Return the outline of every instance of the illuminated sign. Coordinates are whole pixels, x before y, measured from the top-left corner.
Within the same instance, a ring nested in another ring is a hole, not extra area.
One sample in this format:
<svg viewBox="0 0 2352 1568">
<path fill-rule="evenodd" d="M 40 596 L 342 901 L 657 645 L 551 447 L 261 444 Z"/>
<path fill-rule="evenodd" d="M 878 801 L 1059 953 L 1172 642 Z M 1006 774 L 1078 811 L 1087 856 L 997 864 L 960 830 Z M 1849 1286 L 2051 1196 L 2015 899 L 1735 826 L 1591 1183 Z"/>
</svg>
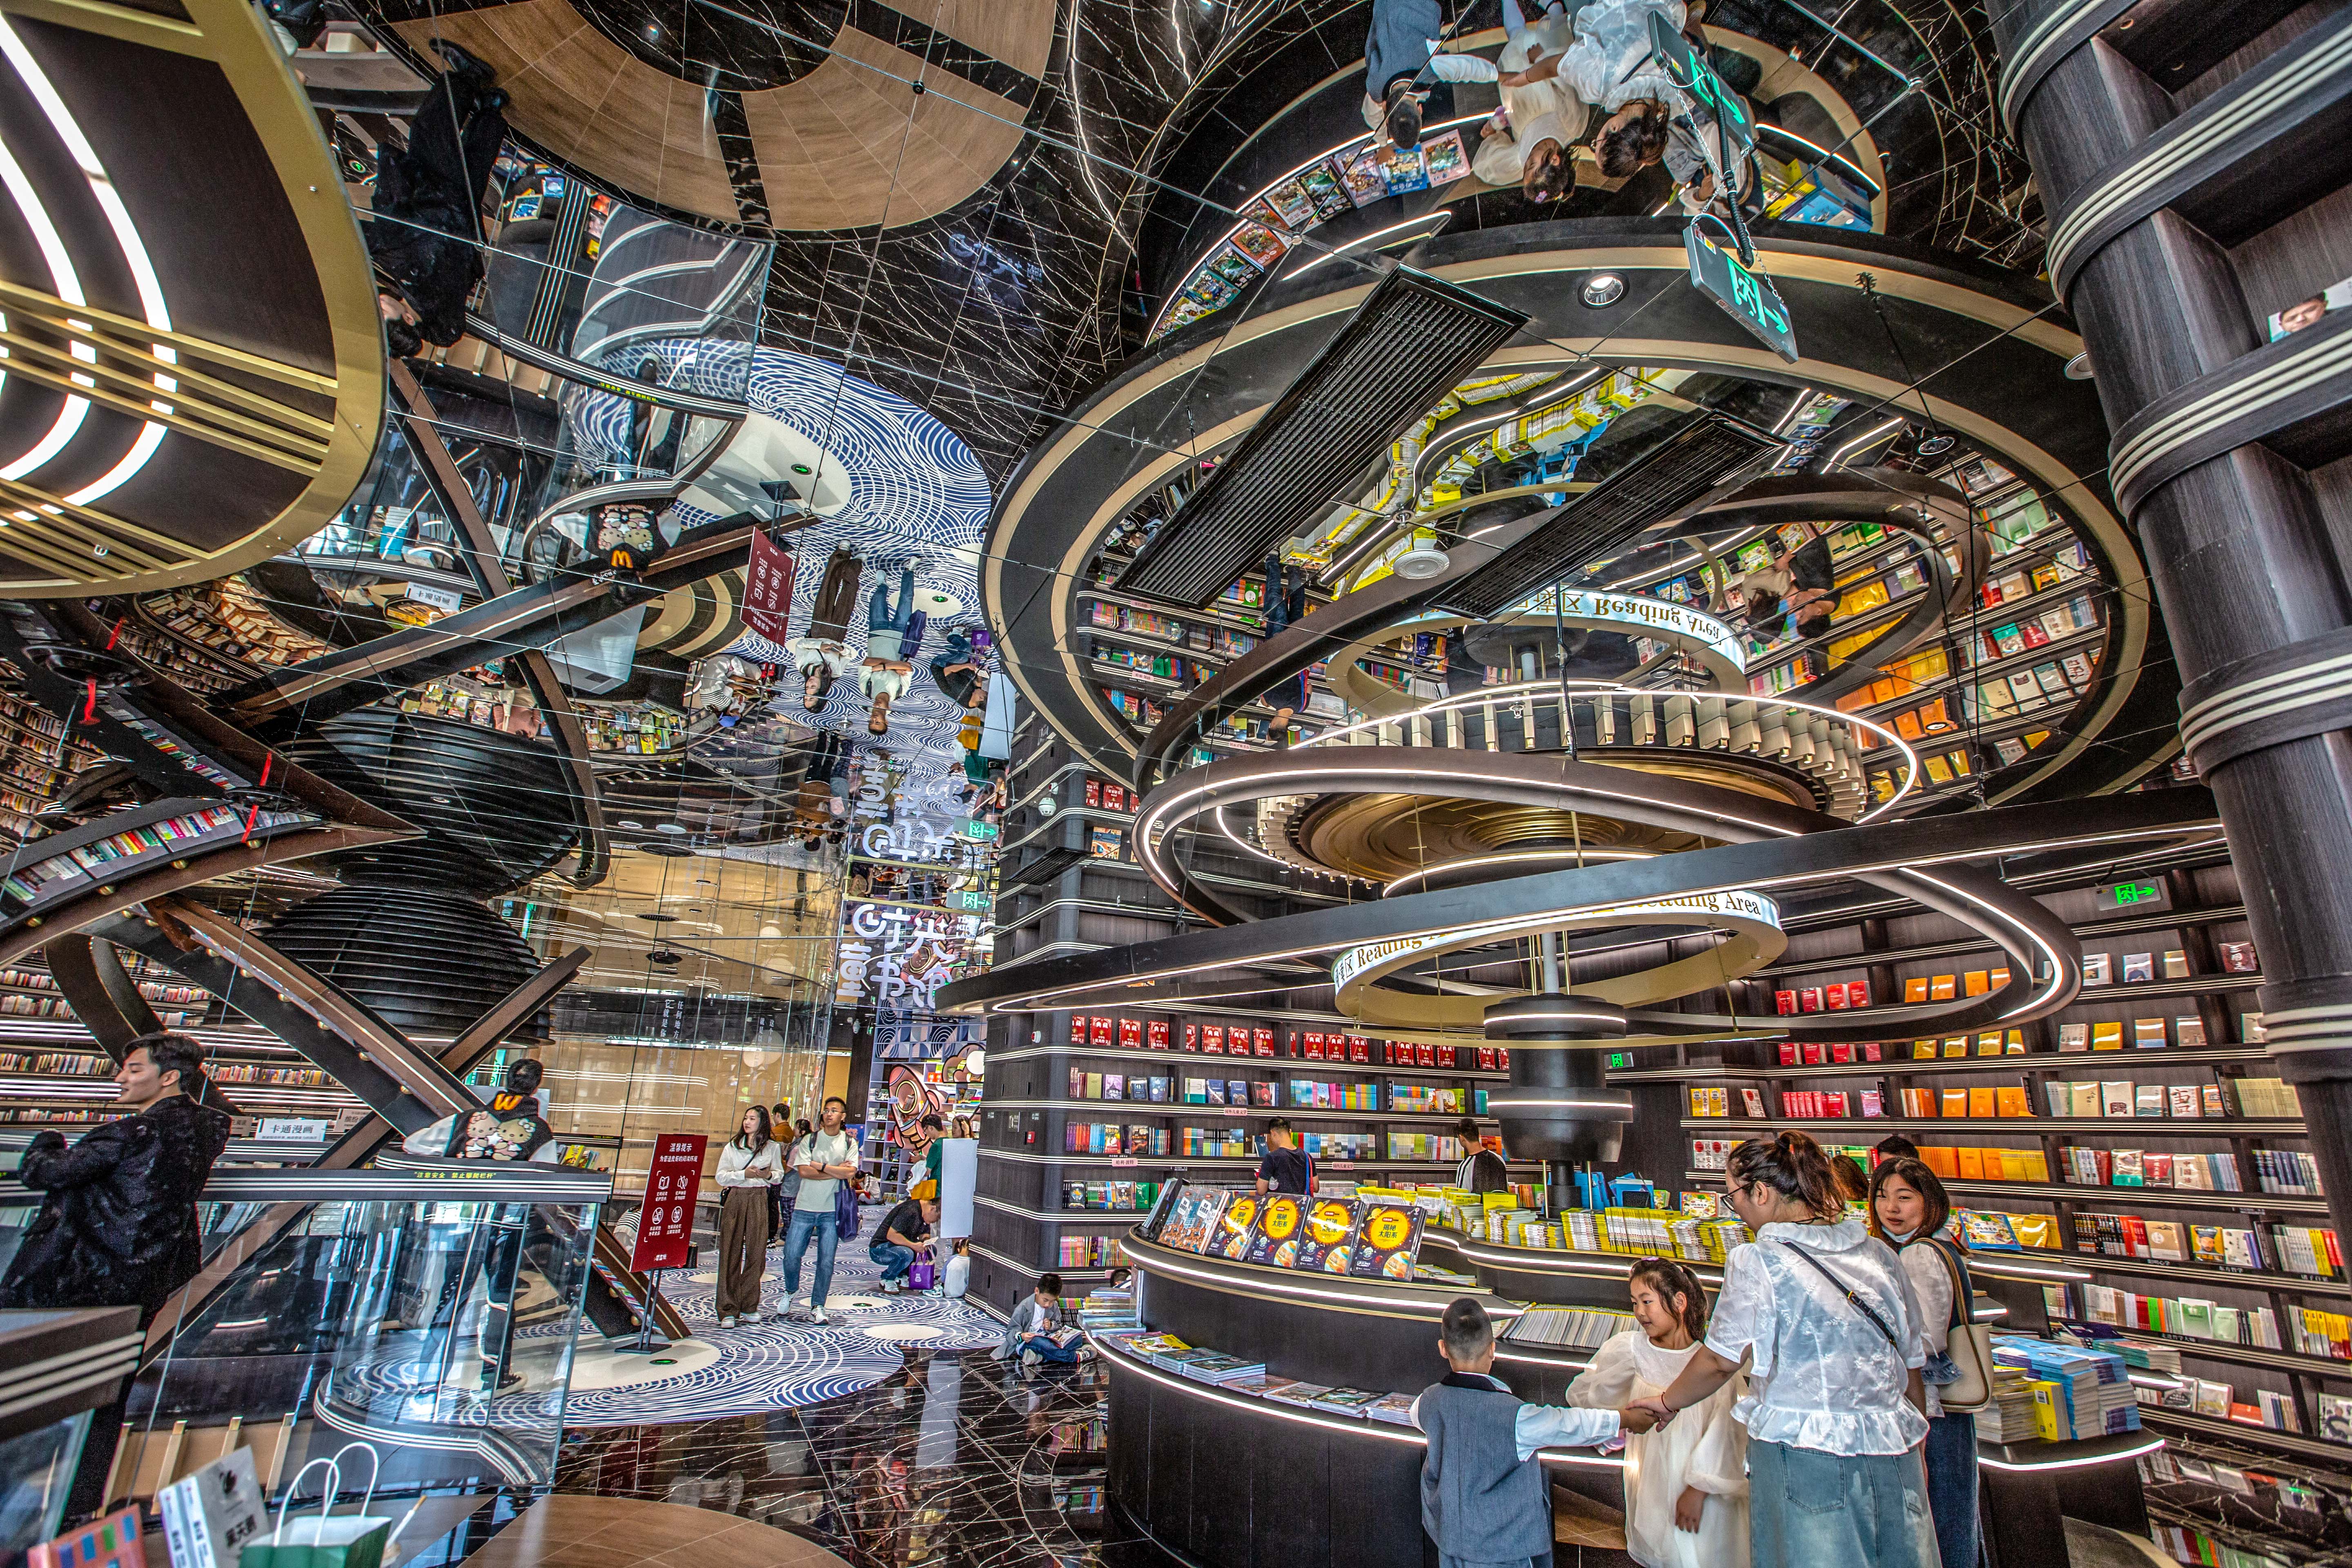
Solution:
<svg viewBox="0 0 2352 1568">
<path fill-rule="evenodd" d="M 1753 271 L 1704 237 L 1696 219 L 1685 233 L 1692 284 L 1711 298 L 1785 362 L 1795 363 L 1799 355 L 1786 307 L 1769 278 Z"/>
<path fill-rule="evenodd" d="M 1559 595 L 1558 614 L 1568 620 L 1623 627 L 1634 633 L 1675 638 L 1705 647 L 1727 661 L 1734 670 L 1745 673 L 1745 642 L 1727 624 L 1688 605 L 1636 595 L 1568 589 Z M 1536 614 L 1554 613 L 1554 595 L 1549 587 L 1528 601 L 1524 609 Z"/>
<path fill-rule="evenodd" d="M 2172 906 L 2168 891 L 2160 880 L 2152 879 L 2101 886 L 2095 889 L 2095 903 L 2100 910 L 2108 910 L 2147 909 L 2167 910 Z"/>
<path fill-rule="evenodd" d="M 1687 39 L 1655 10 L 1648 17 L 1654 52 L 1668 76 L 1712 115 L 1729 139 L 1729 163 L 1744 159 L 1754 145 L 1754 131 L 1739 96 L 1731 91 L 1691 47 Z M 1712 146 L 1707 150 L 1722 156 L 1721 151 Z"/>
</svg>

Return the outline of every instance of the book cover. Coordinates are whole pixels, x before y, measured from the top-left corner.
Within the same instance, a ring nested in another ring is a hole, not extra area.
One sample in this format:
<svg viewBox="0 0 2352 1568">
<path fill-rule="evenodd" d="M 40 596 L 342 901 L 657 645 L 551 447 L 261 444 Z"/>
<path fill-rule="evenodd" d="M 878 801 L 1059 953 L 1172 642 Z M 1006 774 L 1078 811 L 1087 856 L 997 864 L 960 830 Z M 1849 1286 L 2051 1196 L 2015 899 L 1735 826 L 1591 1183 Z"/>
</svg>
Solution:
<svg viewBox="0 0 2352 1568">
<path fill-rule="evenodd" d="M 2112 984 L 2112 954 L 2102 953 L 2085 953 L 2083 960 L 2084 971 L 2084 982 L 2085 986 Z"/>
<path fill-rule="evenodd" d="M 1356 1203 L 1352 1197 L 1318 1197 L 1308 1206 L 1302 1236 L 1292 1266 L 1302 1270 L 1340 1274 L 1347 1273 L 1356 1230 Z"/>
<path fill-rule="evenodd" d="M 1312 1402 L 1312 1408 L 1328 1413 L 1362 1418 L 1369 1407 L 1385 1396 L 1378 1392 L 1342 1387 L 1336 1387 L 1328 1390 Z"/>
<path fill-rule="evenodd" d="M 1417 1396 L 1405 1394 L 1387 1394 L 1363 1408 L 1367 1418 L 1409 1426 L 1412 1425 L 1412 1414 Z"/>
<path fill-rule="evenodd" d="M 2153 982 L 2155 977 L 2153 952 L 2126 953 L 2123 958 L 2122 979 L 2125 984 Z"/>
<path fill-rule="evenodd" d="M 1314 1408 L 1321 1398 L 1334 1392 L 1329 1386 L 1297 1381 L 1286 1381 L 1277 1384 L 1270 1381 L 1264 1396 L 1272 1401 L 1306 1408 Z"/>
<path fill-rule="evenodd" d="M 1925 976 L 1916 976 L 1904 979 L 1904 1000 L 1906 1004 L 1924 1003 L 1929 1000 L 1929 979 Z"/>
<path fill-rule="evenodd" d="M 147 1562 L 142 1539 L 141 1510 L 135 1503 L 113 1514 L 105 1515 L 51 1542 L 31 1546 L 26 1559 L 26 1568 L 146 1568 Z M 215 1559 L 209 1555 L 209 1544 L 202 1546 L 203 1555 L 191 1554 L 184 1562 L 188 1568 L 224 1568 L 236 1561 L 236 1555 Z M 249 1450 L 238 1450 L 247 1454 L 247 1470 L 251 1471 Z M 183 1562 L 174 1554 L 175 1566 Z"/>
<path fill-rule="evenodd" d="M 2224 973 L 2258 973 L 2259 966 L 2253 944 L 2248 942 L 2226 942 L 2217 944 Z"/>
<path fill-rule="evenodd" d="M 1929 999 L 1937 1001 L 1956 999 L 1958 981 L 1956 976 L 1949 974 L 1939 974 L 1929 978 Z"/>
<path fill-rule="evenodd" d="M 1402 1282 L 1413 1279 L 1413 1264 L 1427 1214 L 1415 1204 L 1366 1199 L 1361 1207 L 1349 1273 L 1360 1278 L 1381 1278 Z"/>
<path fill-rule="evenodd" d="M 2190 969 L 2185 950 L 2168 950 L 2162 953 L 2162 973 L 2166 979 L 2179 979 L 2190 977 Z"/>
<path fill-rule="evenodd" d="M 1358 204 L 1351 198 L 1333 165 L 1338 160 L 1336 156 L 1311 165 L 1298 176 L 1319 218 L 1327 220 L 1353 210 Z"/>
<path fill-rule="evenodd" d="M 1299 1194 L 1278 1194 L 1267 1195 L 1257 1209 L 1253 1233 L 1248 1239 L 1244 1258 L 1249 1263 L 1285 1268 L 1295 1267 L 1303 1233 L 1307 1200 Z"/>
<path fill-rule="evenodd" d="M 1208 1254 L 1240 1261 L 1246 1257 L 1255 1229 L 1255 1223 L 1260 1205 L 1260 1199 L 1254 1194 L 1240 1193 L 1230 1200 L 1218 1218 L 1216 1229 Z"/>
</svg>

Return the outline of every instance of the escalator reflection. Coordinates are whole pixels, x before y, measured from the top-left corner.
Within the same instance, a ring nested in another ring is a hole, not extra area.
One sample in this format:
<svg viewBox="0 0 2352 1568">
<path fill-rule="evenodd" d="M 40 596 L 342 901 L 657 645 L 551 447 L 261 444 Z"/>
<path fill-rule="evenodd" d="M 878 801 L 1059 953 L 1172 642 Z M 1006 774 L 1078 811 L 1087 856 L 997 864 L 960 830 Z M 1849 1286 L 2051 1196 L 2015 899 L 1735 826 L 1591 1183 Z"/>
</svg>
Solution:
<svg viewBox="0 0 2352 1568">
<path fill-rule="evenodd" d="M 220 1284 L 151 1342 L 151 1358 L 132 1384 L 112 1492 L 150 1497 L 165 1481 L 243 1442 L 255 1447 L 257 1468 L 274 1484 L 356 1436 L 373 1442 L 384 1458 L 384 1487 L 394 1492 L 461 1484 L 538 1487 L 551 1479 L 601 1205 L 610 1196 L 609 1174 L 552 1167 L 498 1167 L 436 1162 L 417 1172 L 219 1169 L 200 1207 L 209 1258 L 224 1264 Z M 36 1211 L 13 1184 L 0 1190 L 0 1261 L 10 1253 Z"/>
</svg>

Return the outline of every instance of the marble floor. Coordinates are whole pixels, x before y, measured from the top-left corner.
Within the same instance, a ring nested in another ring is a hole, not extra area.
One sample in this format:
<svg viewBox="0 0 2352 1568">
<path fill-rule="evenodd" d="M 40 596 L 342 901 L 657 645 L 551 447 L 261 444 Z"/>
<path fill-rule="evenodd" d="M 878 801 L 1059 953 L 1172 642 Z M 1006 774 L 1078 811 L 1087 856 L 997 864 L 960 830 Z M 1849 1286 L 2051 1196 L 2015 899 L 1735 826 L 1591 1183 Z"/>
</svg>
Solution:
<svg viewBox="0 0 2352 1568">
<path fill-rule="evenodd" d="M 635 1499 L 708 1510 L 782 1528 L 826 1548 L 857 1568 L 1139 1568 L 1165 1562 L 1142 1543 L 1107 1531 L 1101 1505 L 1102 1373 L 1085 1367 L 1024 1375 L 979 1351 L 908 1348 L 904 1367 L 875 1385 L 819 1403 L 743 1415 L 582 1431 L 566 1447 L 556 1481 L 557 1493 Z"/>
</svg>

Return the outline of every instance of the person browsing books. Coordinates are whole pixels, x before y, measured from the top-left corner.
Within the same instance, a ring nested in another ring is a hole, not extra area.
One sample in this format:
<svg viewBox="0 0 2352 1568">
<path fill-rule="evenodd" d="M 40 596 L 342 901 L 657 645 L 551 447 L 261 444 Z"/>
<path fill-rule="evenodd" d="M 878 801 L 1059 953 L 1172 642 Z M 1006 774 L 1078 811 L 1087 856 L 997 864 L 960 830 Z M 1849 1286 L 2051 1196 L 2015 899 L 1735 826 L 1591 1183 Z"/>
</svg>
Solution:
<svg viewBox="0 0 2352 1568">
<path fill-rule="evenodd" d="M 1298 1137 L 1287 1119 L 1276 1118 L 1270 1122 L 1266 1133 L 1266 1150 L 1258 1167 L 1255 1192 L 1260 1196 L 1272 1193 L 1311 1194 L 1316 1188 L 1311 1159 L 1298 1146 Z"/>
<path fill-rule="evenodd" d="M 1717 1393 L 1664 1428 L 1628 1438 L 1623 1483 L 1628 1552 L 1645 1568 L 1747 1568 L 1749 1559 L 1744 1429 L 1733 1416 L 1733 1405 L 1746 1391 L 1745 1379 L 1736 1373 Z M 1650 1257 L 1634 1264 L 1628 1287 L 1637 1327 L 1612 1336 L 1595 1352 L 1591 1365 L 1570 1384 L 1565 1398 L 1572 1405 L 1613 1409 L 1661 1392 L 1673 1383 L 1706 1335 L 1706 1298 L 1696 1278 L 1679 1262 Z"/>
<path fill-rule="evenodd" d="M 869 1258 L 883 1268 L 878 1288 L 882 1294 L 901 1294 L 908 1273 L 919 1254 L 927 1251 L 938 1215 L 936 1183 L 918 1182 L 911 1195 L 893 1208 L 877 1227 L 869 1246 Z"/>
<path fill-rule="evenodd" d="M 1898 1258 L 1844 1210 L 1825 1152 L 1802 1132 L 1788 1131 L 1739 1143 L 1727 1157 L 1725 1183 L 1730 1205 L 1756 1238 L 1729 1253 L 1715 1311 L 1704 1341 L 1664 1392 L 1629 1405 L 1664 1422 L 1709 1400 L 1748 1362 L 1749 1392 L 1734 1411 L 1748 1430 L 1751 1557 L 1760 1568 L 1940 1568 L 1935 1530 L 1917 1450 L 1928 1433 L 1921 1371 L 1927 1360 L 1916 1297 Z"/>
<path fill-rule="evenodd" d="M 1465 1297 L 1449 1303 L 1441 1319 L 1438 1344 L 1450 1373 L 1414 1399 L 1408 1418 L 1428 1439 L 1420 1481 L 1423 1521 L 1437 1550 L 1440 1568 L 1501 1568 L 1507 1563 L 1549 1568 L 1554 1545 L 1549 1482 L 1536 1455 L 1548 1446 L 1584 1447 L 1602 1443 L 1626 1429 L 1647 1429 L 1647 1417 L 1628 1427 L 1618 1411 L 1538 1405 L 1521 1402 L 1491 1371 L 1496 1354 L 1490 1316 L 1476 1300 Z"/>
<path fill-rule="evenodd" d="M 1475 1120 L 1465 1116 L 1456 1123 L 1453 1131 L 1463 1142 L 1468 1152 L 1457 1170 L 1456 1185 L 1475 1194 L 1505 1193 L 1510 1190 L 1507 1167 L 1504 1160 L 1484 1145 L 1478 1125 Z"/>
</svg>

